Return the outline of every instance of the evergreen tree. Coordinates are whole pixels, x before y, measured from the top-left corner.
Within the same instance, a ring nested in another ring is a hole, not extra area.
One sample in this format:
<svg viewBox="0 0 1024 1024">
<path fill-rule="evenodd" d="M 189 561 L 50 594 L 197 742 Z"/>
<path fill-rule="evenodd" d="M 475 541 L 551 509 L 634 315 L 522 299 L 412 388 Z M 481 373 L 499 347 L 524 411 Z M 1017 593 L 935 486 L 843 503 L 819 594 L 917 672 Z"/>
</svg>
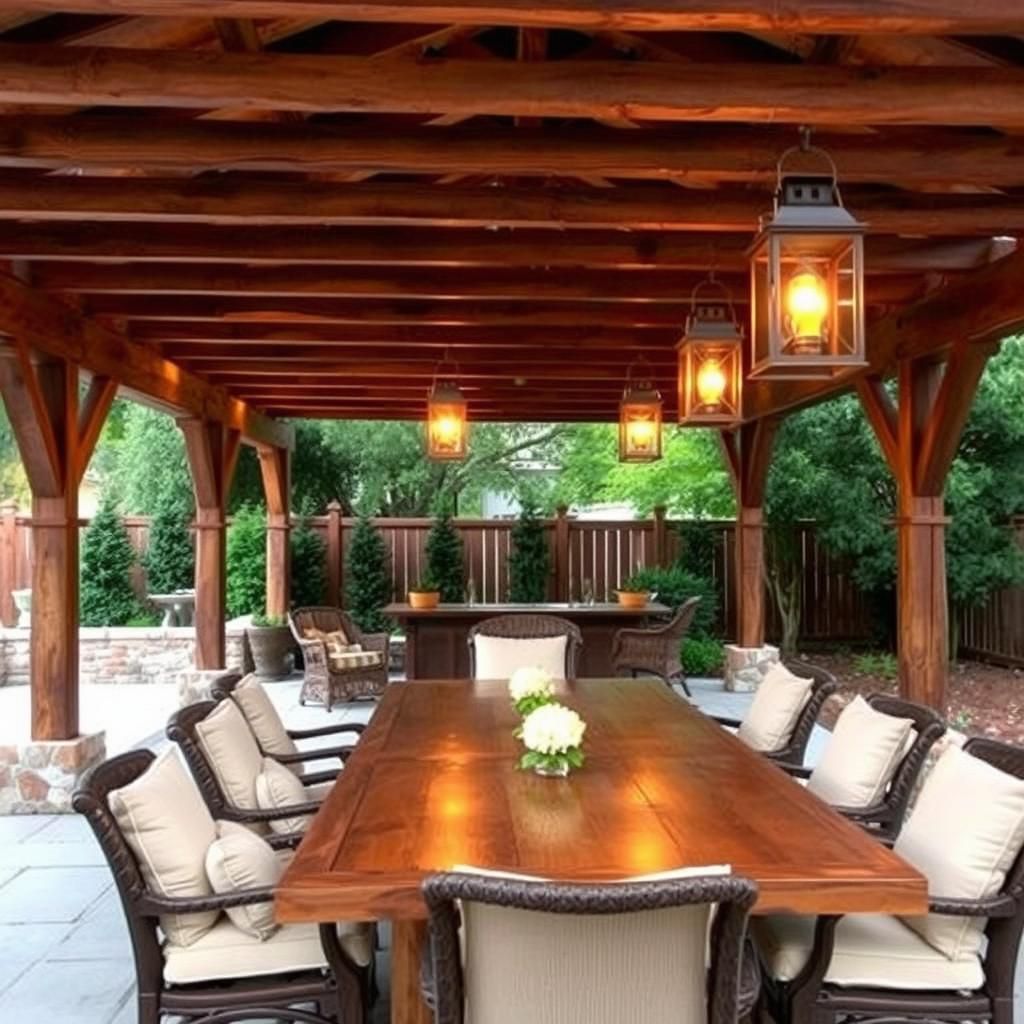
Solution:
<svg viewBox="0 0 1024 1024">
<path fill-rule="evenodd" d="M 228 616 L 233 617 L 264 612 L 266 603 L 266 523 L 263 508 L 248 503 L 236 512 L 228 529 L 226 558 L 227 566 L 226 598 Z"/>
<path fill-rule="evenodd" d="M 346 582 L 346 606 L 359 626 L 369 632 L 386 631 L 391 624 L 382 613 L 382 609 L 391 599 L 391 575 L 388 563 L 388 551 L 385 541 L 368 517 L 360 516 L 355 525 L 349 550 L 345 576 Z"/>
<path fill-rule="evenodd" d="M 123 626 L 139 613 L 139 604 L 131 584 L 130 572 L 137 559 L 113 498 L 106 495 L 84 535 L 81 563 L 80 618 L 83 626 Z"/>
<path fill-rule="evenodd" d="M 539 517 L 535 506 L 527 502 L 523 507 L 516 523 L 511 532 L 511 551 L 509 559 L 509 597 L 512 602 L 538 603 L 546 600 L 549 569 L 549 552 L 545 526 Z"/>
<path fill-rule="evenodd" d="M 160 497 L 150 528 L 148 549 L 144 558 L 148 591 L 152 594 L 165 594 L 184 589 L 191 589 L 194 585 L 194 551 L 189 529 L 192 508 L 177 495 L 168 494 Z"/>
<path fill-rule="evenodd" d="M 293 606 L 306 606 L 323 604 L 327 583 L 326 564 L 326 546 L 323 540 L 312 527 L 307 519 L 303 518 L 293 530 L 290 537 L 291 559 L 291 598 Z"/>
<path fill-rule="evenodd" d="M 441 602 L 455 603 L 463 601 L 463 557 L 462 540 L 452 520 L 449 509 L 445 507 L 435 518 L 426 538 L 425 549 L 427 568 L 431 578 L 438 584 Z"/>
</svg>

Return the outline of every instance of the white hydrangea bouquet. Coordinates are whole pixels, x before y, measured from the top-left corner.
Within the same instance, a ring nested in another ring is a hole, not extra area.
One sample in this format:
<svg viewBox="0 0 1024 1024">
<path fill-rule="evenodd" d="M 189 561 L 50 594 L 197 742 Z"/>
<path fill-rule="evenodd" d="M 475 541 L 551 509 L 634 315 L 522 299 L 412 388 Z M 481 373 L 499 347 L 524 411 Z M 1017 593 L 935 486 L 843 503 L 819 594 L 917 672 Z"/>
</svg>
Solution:
<svg viewBox="0 0 1024 1024">
<path fill-rule="evenodd" d="M 551 702 L 540 706 L 526 715 L 519 733 L 526 750 L 520 759 L 519 766 L 521 770 L 532 770 L 541 775 L 562 777 L 567 776 L 572 769 L 582 767 L 584 763 L 582 744 L 587 725 L 576 711 L 557 703 Z"/>
<path fill-rule="evenodd" d="M 518 714 L 524 718 L 537 708 L 554 701 L 554 680 L 543 668 L 529 666 L 517 669 L 512 675 L 509 681 L 509 695 Z"/>
</svg>

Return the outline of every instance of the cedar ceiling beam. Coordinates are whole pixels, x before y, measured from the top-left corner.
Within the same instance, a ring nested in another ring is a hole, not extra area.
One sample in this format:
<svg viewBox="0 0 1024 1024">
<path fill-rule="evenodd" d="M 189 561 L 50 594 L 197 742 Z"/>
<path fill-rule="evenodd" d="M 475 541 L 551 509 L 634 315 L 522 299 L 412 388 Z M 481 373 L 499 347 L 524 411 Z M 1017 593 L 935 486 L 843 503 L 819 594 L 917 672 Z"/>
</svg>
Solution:
<svg viewBox="0 0 1024 1024">
<path fill-rule="evenodd" d="M 388 360 L 379 356 L 376 362 L 358 360 L 350 362 L 327 361 L 320 363 L 299 363 L 289 358 L 269 358 L 250 362 L 231 358 L 216 360 L 178 360 L 183 365 L 194 365 L 198 371 L 212 379 L 232 376 L 239 373 L 272 377 L 288 376 L 307 372 L 323 377 L 337 376 L 353 378 L 390 376 L 394 379 L 407 378 L 431 381 L 436 374 L 437 360 L 432 358 L 416 360 Z M 459 381 L 477 379 L 484 381 L 499 378 L 512 380 L 519 378 L 554 380 L 609 380 L 624 381 L 625 371 L 621 361 L 613 365 L 598 365 L 578 359 L 559 366 L 524 365 L 523 360 L 514 360 L 506 364 L 459 363 Z M 673 371 L 666 368 L 663 372 L 671 380 Z"/>
<path fill-rule="evenodd" d="M 27 12 L 67 11 L 77 13 L 262 18 L 286 15 L 357 21 L 499 24 L 588 29 L 719 31 L 756 31 L 834 33 L 950 34 L 954 35 L 1024 33 L 1024 18 L 1014 6 L 1001 0 L 929 0 L 928 4 L 906 0 L 803 0 L 798 4 L 781 4 L 776 0 L 647 0 L 596 3 L 592 0 L 560 0 L 556 3 L 538 3 L 533 0 L 503 0 L 502 4 L 477 0 L 394 0 L 390 3 L 368 0 L 94 0 L 19 0 L 17 7 Z"/>
<path fill-rule="evenodd" d="M 241 431 L 249 439 L 281 447 L 291 447 L 292 429 L 260 414 L 226 393 L 164 359 L 149 348 L 133 342 L 121 333 L 92 321 L 47 295 L 38 292 L 12 277 L 0 274 L 0 332 L 55 358 L 64 359 L 97 376 L 105 377 L 162 405 L 210 420 L 218 421 Z"/>
<path fill-rule="evenodd" d="M 743 271 L 749 266 L 747 251 L 753 232 L 726 234 L 587 231 L 564 234 L 541 229 L 487 231 L 476 229 L 385 228 L 233 227 L 188 224 L 169 226 L 158 232 L 143 224 L 111 224 L 101 232 L 86 232 L 76 224 L 7 225 L 0 235 L 0 256 L 10 259 L 72 259 L 271 264 L 466 266 L 663 268 L 703 270 L 714 264 L 723 271 Z M 864 258 L 877 271 L 931 271 L 964 270 L 991 262 L 1000 247 L 987 238 L 924 242 L 880 236 L 867 239 Z"/>
<path fill-rule="evenodd" d="M 728 122 L 769 119 L 775 123 L 834 125 L 1024 125 L 1024 67 L 977 68 L 953 90 L 947 69 L 932 67 L 871 67 L 596 61 L 503 63 L 497 75 L 492 61 L 435 59 L 417 62 L 384 61 L 361 57 L 259 53 L 133 50 L 120 48 L 0 45 L 0 102 L 19 104 L 61 104 L 193 108 L 229 107 L 291 111 L 599 118 L 613 115 L 647 120 Z"/>
<path fill-rule="evenodd" d="M 442 227 L 579 228 L 720 232 L 752 230 L 771 201 L 770 194 L 737 189 L 710 192 L 673 192 L 658 186 L 587 190 L 510 187 L 449 188 L 401 183 L 336 184 L 323 182 L 207 181 L 44 177 L 31 179 L 0 180 L 0 220 L 185 223 L 253 225 L 409 225 Z M 894 193 L 861 194 L 847 189 L 845 202 L 876 234 L 991 236 L 1024 230 L 1024 198 L 993 195 L 913 195 Z"/>
<path fill-rule="evenodd" d="M 103 117 L 0 117 L 0 166 L 47 168 L 135 169 L 192 173 L 219 170 L 562 176 L 595 175 L 602 177 L 701 182 L 742 181 L 775 182 L 777 158 L 793 141 L 792 129 L 743 126 L 704 126 L 699 133 L 666 128 L 629 132 L 586 126 L 510 130 L 490 125 L 464 125 L 448 128 L 354 124 L 343 126 L 303 123 L 246 123 L 164 120 L 135 115 Z M 1024 153 L 1020 138 L 937 129 L 890 131 L 877 136 L 817 133 L 814 141 L 828 150 L 842 170 L 843 183 L 886 181 L 903 184 L 1017 186 L 1024 182 Z"/>
</svg>

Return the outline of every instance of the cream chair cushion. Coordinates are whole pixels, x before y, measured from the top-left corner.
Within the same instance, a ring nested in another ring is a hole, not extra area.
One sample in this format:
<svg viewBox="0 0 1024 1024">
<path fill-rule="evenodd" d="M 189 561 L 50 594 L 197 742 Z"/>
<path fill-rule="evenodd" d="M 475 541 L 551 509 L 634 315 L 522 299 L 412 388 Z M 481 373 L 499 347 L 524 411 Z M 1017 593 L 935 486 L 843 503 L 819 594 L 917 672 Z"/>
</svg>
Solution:
<svg viewBox="0 0 1024 1024">
<path fill-rule="evenodd" d="M 893 849 L 926 876 L 930 895 L 935 897 L 977 899 L 998 893 L 1024 842 L 1024 782 L 952 745 L 943 752 L 923 785 L 914 808 Z M 984 937 L 985 919 L 929 914 L 903 920 L 929 943 L 953 960 L 979 952 Z"/>
<path fill-rule="evenodd" d="M 914 724 L 911 719 L 899 718 L 876 711 L 858 694 L 841 713 L 820 761 L 810 775 L 807 788 L 823 800 L 835 806 L 863 808 L 875 805 L 880 801 L 903 757 Z"/>
<path fill-rule="evenodd" d="M 233 697 L 241 709 L 263 752 L 272 756 L 297 754 L 298 748 L 288 733 L 264 686 L 252 675 L 248 675 L 236 685 L 233 691 Z"/>
<path fill-rule="evenodd" d="M 777 751 L 784 747 L 790 739 L 801 712 L 810 698 L 813 680 L 796 676 L 782 665 L 778 664 L 770 669 L 759 686 L 752 703 L 738 730 L 739 737 L 752 749 L 766 753 Z"/>
<path fill-rule="evenodd" d="M 283 872 L 283 866 L 272 847 L 264 839 L 242 825 L 228 821 L 217 821 L 217 838 L 210 846 L 205 857 L 205 868 L 212 890 L 218 894 L 230 894 L 255 889 L 271 889 L 276 886 Z M 278 927 L 275 920 L 272 900 L 261 903 L 251 904 L 225 909 L 229 919 L 242 931 L 263 941 L 271 937 Z"/>
<path fill-rule="evenodd" d="M 126 786 L 109 792 L 109 806 L 127 842 L 137 859 L 146 886 L 155 893 L 169 897 L 204 897 L 211 893 L 204 865 L 207 850 L 216 837 L 215 824 L 199 793 L 174 749 L 168 749 L 158 757 L 144 773 Z M 184 948 L 196 942 L 213 927 L 219 915 L 218 910 L 198 913 L 162 915 L 160 925 L 168 939 Z"/>
<path fill-rule="evenodd" d="M 229 919 L 224 918 L 197 942 L 187 947 L 168 942 L 164 947 L 164 978 L 170 984 L 186 984 L 206 981 L 271 975 L 300 970 L 321 969 L 327 967 L 317 926 L 313 924 L 291 924 L 282 926 L 267 940 L 263 941 L 238 929 Z M 364 967 L 370 963 L 373 952 L 372 926 L 361 923 L 346 923 L 338 926 L 341 947 L 356 964 Z"/>
<path fill-rule="evenodd" d="M 843 986 L 867 986 L 896 989 L 929 990 L 976 990 L 984 984 L 984 974 L 978 954 L 965 953 L 954 959 L 946 957 L 898 919 L 892 916 L 859 914 L 843 917 L 836 928 L 834 953 L 824 981 Z M 772 977 L 785 981 L 793 980 L 809 959 L 814 941 L 815 918 L 789 915 L 750 918 L 750 930 Z"/>
<path fill-rule="evenodd" d="M 474 637 L 476 679 L 509 679 L 516 670 L 525 667 L 538 667 L 555 679 L 565 678 L 566 673 L 566 653 L 567 637 L 523 638 L 494 637 L 479 634 Z"/>
<path fill-rule="evenodd" d="M 227 800 L 235 807 L 251 810 L 257 808 L 255 782 L 263 764 L 263 756 L 255 737 L 240 708 L 232 700 L 223 700 L 195 727 L 198 741 Z"/>
<path fill-rule="evenodd" d="M 264 758 L 261 771 L 257 775 L 255 783 L 256 801 L 259 808 L 265 810 L 283 810 L 317 798 L 308 792 L 299 779 L 284 766 L 270 758 Z M 312 817 L 308 814 L 269 821 L 270 828 L 276 833 L 284 834 L 304 832 Z"/>
</svg>

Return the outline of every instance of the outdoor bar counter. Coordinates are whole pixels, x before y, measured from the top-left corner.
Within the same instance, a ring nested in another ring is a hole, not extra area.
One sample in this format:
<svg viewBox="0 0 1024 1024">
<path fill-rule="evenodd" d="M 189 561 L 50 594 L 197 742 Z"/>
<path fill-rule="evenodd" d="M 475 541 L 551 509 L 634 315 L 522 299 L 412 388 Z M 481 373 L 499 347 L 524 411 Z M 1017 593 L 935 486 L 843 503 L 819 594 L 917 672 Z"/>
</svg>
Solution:
<svg viewBox="0 0 1024 1024">
<path fill-rule="evenodd" d="M 611 659 L 612 640 L 616 631 L 625 627 L 641 628 L 669 615 L 671 610 L 663 604 L 649 601 L 645 606 L 629 610 L 616 603 L 576 604 L 557 603 L 527 604 L 443 604 L 428 610 L 413 609 L 408 603 L 391 603 L 383 611 L 401 626 L 406 636 L 406 675 L 409 680 L 465 677 L 469 676 L 468 633 L 474 624 L 495 616 L 511 614 L 549 614 L 567 619 L 579 626 L 583 641 L 578 672 L 579 677 L 606 677 L 614 675 Z"/>
</svg>

